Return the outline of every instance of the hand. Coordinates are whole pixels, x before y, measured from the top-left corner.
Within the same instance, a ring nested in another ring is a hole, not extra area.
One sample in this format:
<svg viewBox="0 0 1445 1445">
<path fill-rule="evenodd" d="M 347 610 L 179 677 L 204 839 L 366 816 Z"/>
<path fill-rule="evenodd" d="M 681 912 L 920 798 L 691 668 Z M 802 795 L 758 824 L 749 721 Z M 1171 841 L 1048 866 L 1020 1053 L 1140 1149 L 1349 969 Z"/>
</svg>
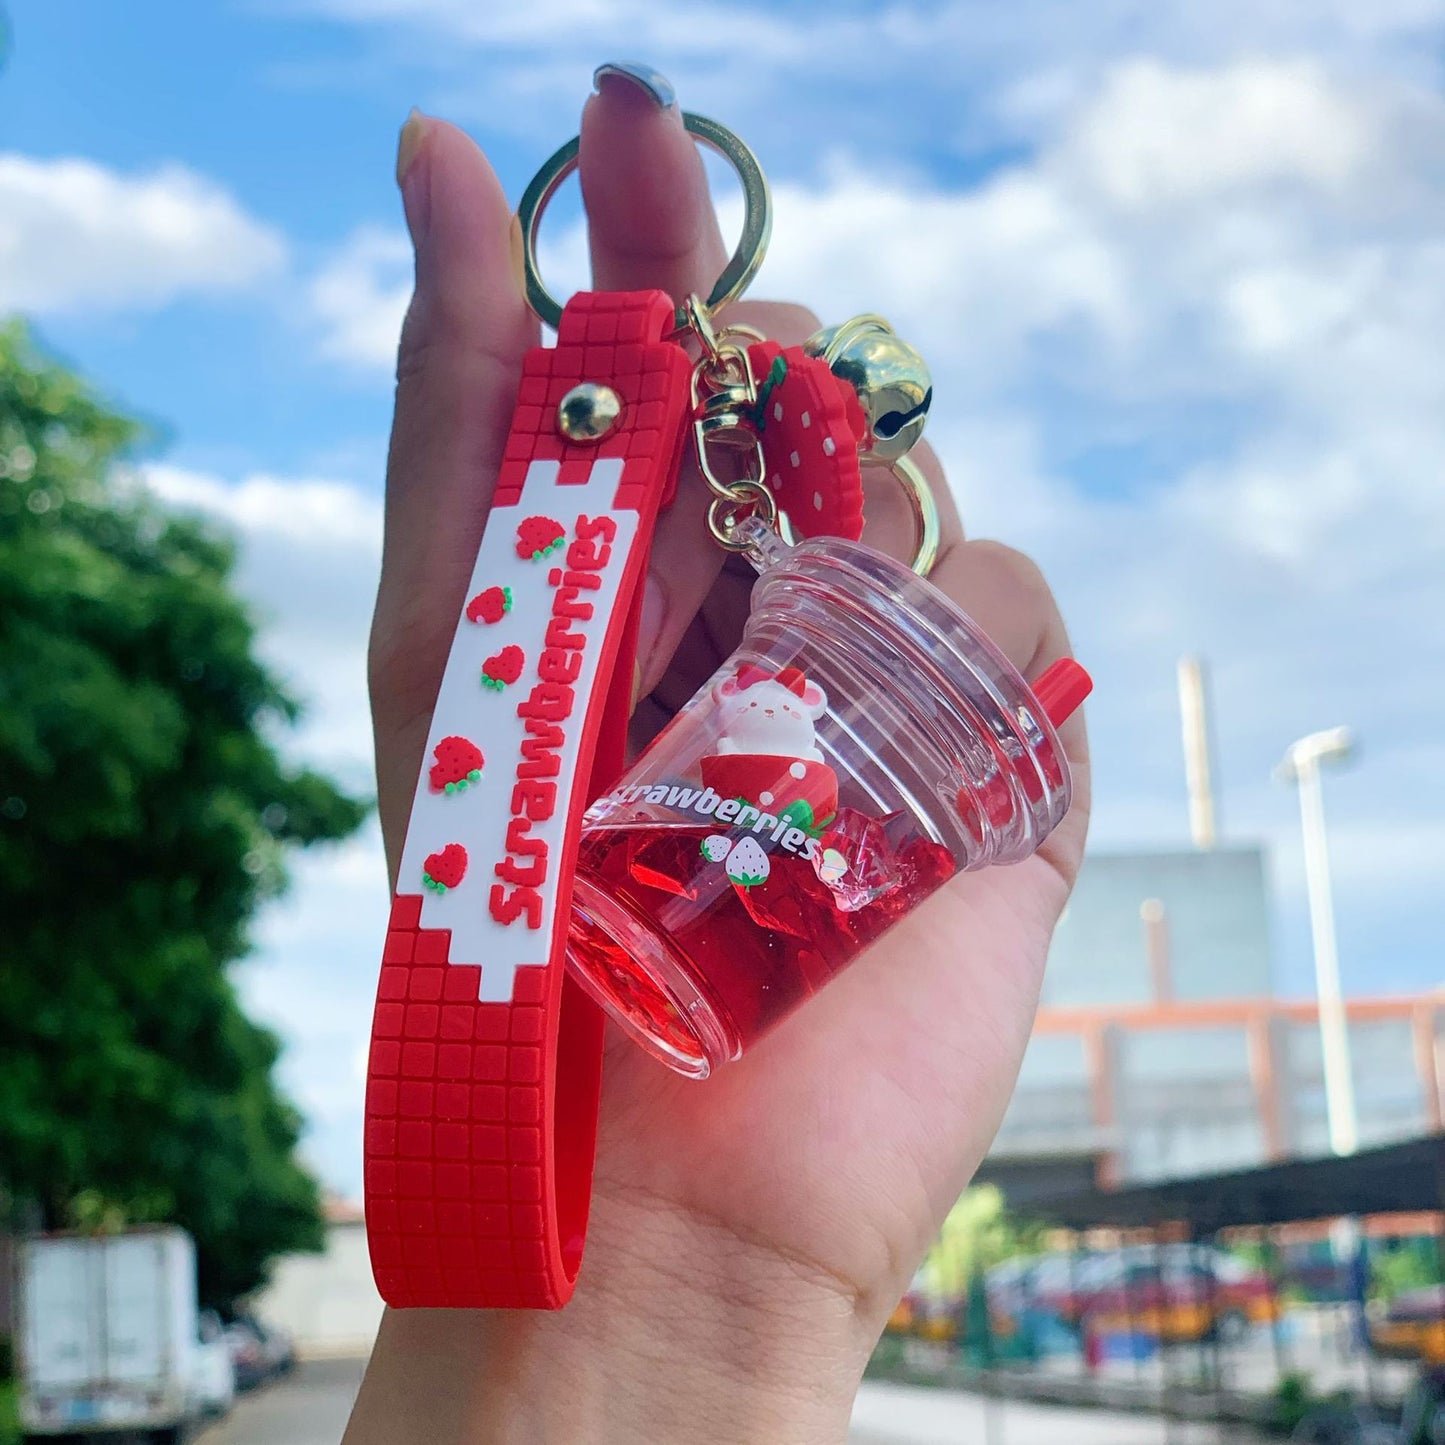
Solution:
<svg viewBox="0 0 1445 1445">
<path fill-rule="evenodd" d="M 1078 867 L 1088 816 L 1088 770 L 1081 722 L 1063 729 L 1077 784 L 1072 811 L 1039 855 L 1019 865 L 961 877 L 934 895 L 798 1015 L 704 1086 L 675 1077 L 619 1036 L 609 1042 L 589 1244 L 574 1302 L 559 1314 L 411 1311 L 388 1314 L 347 1441 L 545 1440 L 842 1439 L 860 1372 L 890 1310 L 989 1145 L 1009 1097 L 1030 1028 L 1049 939 Z M 516 281 L 510 253 L 511 208 L 481 151 L 453 126 L 418 116 L 405 130 L 398 170 L 417 255 L 415 297 L 404 329 L 387 489 L 385 553 L 372 637 L 371 676 L 381 819 L 393 877 L 433 704 L 505 438 L 522 357 L 539 335 Z M 596 288 L 707 292 L 726 259 L 700 161 L 679 117 L 626 79 L 611 78 L 588 103 L 582 125 L 581 167 Z M 634 733 L 649 737 L 732 649 L 746 615 L 751 569 L 726 565 L 703 522 L 707 496 L 696 474 L 684 474 L 675 506 L 660 520 L 644 616 Z M 945 517 L 942 555 L 931 579 L 970 612 L 1029 677 L 1068 650 L 1064 629 L 1047 587 L 1029 560 L 992 542 L 966 542 L 935 457 L 921 455 Z M 869 541 L 905 558 L 913 546 L 910 514 L 889 477 L 868 479 Z M 741 302 L 725 313 L 791 345 L 818 328 L 818 319 L 796 305 Z"/>
</svg>

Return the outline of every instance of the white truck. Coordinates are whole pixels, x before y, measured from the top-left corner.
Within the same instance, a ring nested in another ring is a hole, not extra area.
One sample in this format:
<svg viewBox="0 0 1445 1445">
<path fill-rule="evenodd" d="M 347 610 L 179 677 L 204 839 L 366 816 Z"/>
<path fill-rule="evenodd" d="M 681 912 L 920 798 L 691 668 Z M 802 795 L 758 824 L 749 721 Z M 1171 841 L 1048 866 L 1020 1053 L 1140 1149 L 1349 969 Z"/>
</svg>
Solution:
<svg viewBox="0 0 1445 1445">
<path fill-rule="evenodd" d="M 19 1357 L 21 1428 L 26 1442 L 62 1436 L 114 1441 L 119 1436 L 177 1445 L 203 1417 L 228 1403 L 230 1360 L 223 1340 L 204 1341 L 198 1304 L 195 1248 L 189 1235 L 176 1227 L 151 1227 L 109 1236 L 54 1234 L 25 1239 L 19 1248 Z"/>
</svg>

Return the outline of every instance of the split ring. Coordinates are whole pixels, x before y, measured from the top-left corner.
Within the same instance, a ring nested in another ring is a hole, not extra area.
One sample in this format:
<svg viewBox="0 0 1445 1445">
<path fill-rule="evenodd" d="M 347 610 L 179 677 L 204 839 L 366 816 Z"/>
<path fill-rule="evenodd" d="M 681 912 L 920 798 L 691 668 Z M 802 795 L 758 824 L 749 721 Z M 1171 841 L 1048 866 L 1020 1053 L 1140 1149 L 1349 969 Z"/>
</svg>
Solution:
<svg viewBox="0 0 1445 1445">
<path fill-rule="evenodd" d="M 740 243 L 706 299 L 707 309 L 714 310 L 739 296 L 754 277 L 765 255 L 771 232 L 771 203 L 767 180 L 753 152 L 738 137 L 717 122 L 685 111 L 682 118 L 687 132 L 726 159 L 735 170 L 744 192 L 745 214 Z M 556 330 L 564 309 L 542 281 L 536 257 L 536 243 L 542 215 L 559 186 L 578 167 L 580 136 L 571 139 L 547 160 L 529 184 L 519 204 L 516 218 L 520 233 L 522 277 L 527 302 L 544 323 Z M 682 308 L 677 309 L 676 324 L 680 330 L 688 322 Z"/>
</svg>

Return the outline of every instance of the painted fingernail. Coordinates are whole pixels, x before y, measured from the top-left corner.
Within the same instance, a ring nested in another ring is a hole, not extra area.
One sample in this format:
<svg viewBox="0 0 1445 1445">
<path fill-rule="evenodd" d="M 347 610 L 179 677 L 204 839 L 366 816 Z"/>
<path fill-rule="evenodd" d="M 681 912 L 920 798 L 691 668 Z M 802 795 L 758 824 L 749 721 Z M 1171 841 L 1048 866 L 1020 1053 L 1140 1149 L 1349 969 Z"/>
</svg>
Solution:
<svg viewBox="0 0 1445 1445">
<path fill-rule="evenodd" d="M 594 73 L 593 82 L 596 89 L 601 91 L 605 82 L 612 81 L 624 82 L 648 95 L 660 109 L 670 109 L 676 105 L 676 94 L 672 83 L 654 67 L 638 62 L 613 62 L 600 65 Z"/>
<path fill-rule="evenodd" d="M 414 108 L 400 131 L 396 161 L 396 180 L 401 191 L 408 228 L 415 244 L 419 244 L 425 232 L 429 216 L 428 188 L 422 183 L 425 168 L 417 165 L 432 125 L 430 119 Z"/>
</svg>

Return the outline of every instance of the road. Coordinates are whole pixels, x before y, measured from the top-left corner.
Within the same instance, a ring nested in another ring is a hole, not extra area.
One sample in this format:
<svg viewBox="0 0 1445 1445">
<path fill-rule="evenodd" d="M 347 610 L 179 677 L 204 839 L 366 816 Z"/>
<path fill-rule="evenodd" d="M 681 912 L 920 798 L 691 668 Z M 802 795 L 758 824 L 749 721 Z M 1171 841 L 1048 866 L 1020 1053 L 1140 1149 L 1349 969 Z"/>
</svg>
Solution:
<svg viewBox="0 0 1445 1445">
<path fill-rule="evenodd" d="M 293 1374 L 239 1398 L 233 1411 L 225 1420 L 199 1434 L 195 1445 L 337 1445 L 361 1380 L 364 1360 L 319 1360 L 302 1363 Z"/>
<path fill-rule="evenodd" d="M 864 1385 L 856 1405 L 849 1445 L 1210 1445 L 1234 1439 L 1212 1427 L 1175 1427 L 1171 1435 L 1158 1420 L 1102 1412 L 1061 1410 L 1007 1403 L 994 1404 L 991 1423 L 985 1404 L 976 1398 L 954 1392 L 871 1383 Z M 197 1445 L 337 1445 L 362 1375 L 361 1361 L 309 1361 L 288 1378 L 269 1385 L 241 1399 L 230 1416 L 198 1436 Z"/>
</svg>

